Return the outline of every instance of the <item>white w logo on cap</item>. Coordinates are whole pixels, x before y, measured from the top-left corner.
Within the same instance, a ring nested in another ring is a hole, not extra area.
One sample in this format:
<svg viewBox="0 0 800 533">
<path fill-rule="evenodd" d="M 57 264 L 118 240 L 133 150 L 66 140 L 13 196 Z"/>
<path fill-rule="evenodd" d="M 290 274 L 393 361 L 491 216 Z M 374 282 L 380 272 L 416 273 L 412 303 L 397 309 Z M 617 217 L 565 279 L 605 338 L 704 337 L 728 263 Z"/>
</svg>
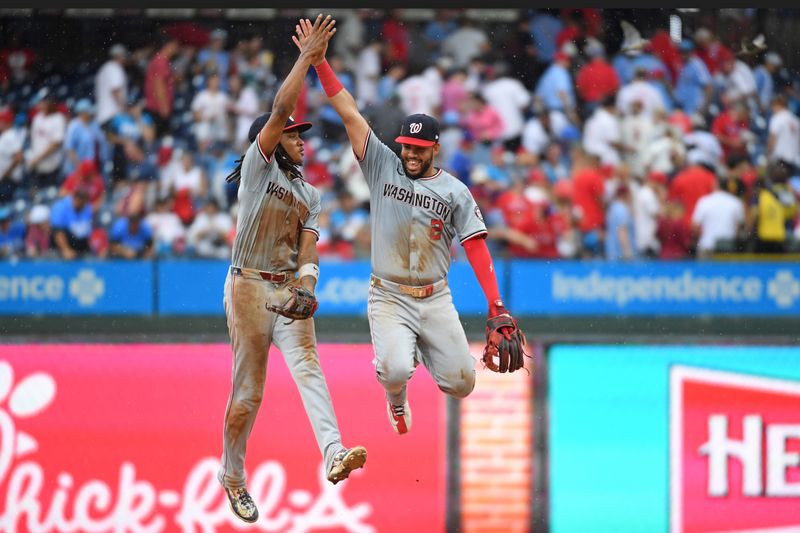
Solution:
<svg viewBox="0 0 800 533">
<path fill-rule="evenodd" d="M 409 127 L 409 129 L 410 133 L 415 134 L 420 132 L 422 128 L 422 123 L 411 123 Z"/>
</svg>

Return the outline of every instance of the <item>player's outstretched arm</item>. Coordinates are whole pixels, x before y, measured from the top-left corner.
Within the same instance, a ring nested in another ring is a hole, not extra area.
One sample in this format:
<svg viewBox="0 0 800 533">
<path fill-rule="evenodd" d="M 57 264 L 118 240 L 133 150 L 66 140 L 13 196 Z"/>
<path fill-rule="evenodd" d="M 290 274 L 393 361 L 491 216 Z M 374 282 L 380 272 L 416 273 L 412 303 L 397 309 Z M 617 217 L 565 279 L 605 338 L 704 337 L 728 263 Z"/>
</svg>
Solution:
<svg viewBox="0 0 800 533">
<path fill-rule="evenodd" d="M 354 98 L 341 84 L 325 58 L 325 50 L 320 54 L 312 58 L 312 62 L 325 92 L 332 106 L 342 119 L 353 149 L 359 159 L 363 158 L 365 146 L 370 129 L 369 124 L 359 111 Z M 307 49 L 307 44 L 312 27 L 309 19 L 300 19 L 296 29 L 297 35 L 292 38 L 297 47 L 302 51 Z"/>
<path fill-rule="evenodd" d="M 323 19 L 321 13 L 312 24 L 308 22 L 306 42 L 290 72 L 277 92 L 274 99 L 270 117 L 257 138 L 263 154 L 272 154 L 279 141 L 287 120 L 293 111 L 298 97 L 302 89 L 308 68 L 312 63 L 312 59 L 324 53 L 328 42 L 336 30 L 334 26 L 335 22 L 329 15 Z"/>
</svg>

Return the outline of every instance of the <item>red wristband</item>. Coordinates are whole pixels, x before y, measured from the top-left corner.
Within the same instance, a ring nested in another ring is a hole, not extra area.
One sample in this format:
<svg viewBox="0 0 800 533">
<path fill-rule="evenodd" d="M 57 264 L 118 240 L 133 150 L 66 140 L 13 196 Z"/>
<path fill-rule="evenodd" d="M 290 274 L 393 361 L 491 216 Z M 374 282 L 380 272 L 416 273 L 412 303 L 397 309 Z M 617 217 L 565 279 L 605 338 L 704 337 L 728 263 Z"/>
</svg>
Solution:
<svg viewBox="0 0 800 533">
<path fill-rule="evenodd" d="M 491 307 L 496 306 L 496 302 L 501 300 L 497 281 L 493 267 L 491 256 L 483 238 L 475 237 L 464 242 L 463 244 L 468 260 L 472 267 L 476 277 L 484 292 L 485 296 Z"/>
<path fill-rule="evenodd" d="M 326 59 L 321 64 L 313 66 L 315 69 L 325 93 L 327 97 L 331 98 L 343 89 L 343 85 L 339 81 Z"/>
</svg>

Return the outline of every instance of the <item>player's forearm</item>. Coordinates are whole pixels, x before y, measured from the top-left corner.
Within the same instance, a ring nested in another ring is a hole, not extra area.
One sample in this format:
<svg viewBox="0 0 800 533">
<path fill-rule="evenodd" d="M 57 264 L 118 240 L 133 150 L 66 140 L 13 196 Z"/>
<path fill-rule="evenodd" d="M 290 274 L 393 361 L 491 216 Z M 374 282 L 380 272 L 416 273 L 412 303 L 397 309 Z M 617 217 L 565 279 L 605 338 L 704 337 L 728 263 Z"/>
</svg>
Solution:
<svg viewBox="0 0 800 533">
<path fill-rule="evenodd" d="M 488 303 L 491 308 L 496 302 L 501 300 L 497 280 L 493 266 L 492 259 L 484 239 L 476 237 L 468 240 L 463 243 L 464 248 L 469 262 L 483 291 Z"/>
<path fill-rule="evenodd" d="M 277 92 L 274 101 L 272 109 L 272 114 L 279 116 L 282 120 L 281 124 L 288 118 L 294 109 L 298 98 L 303 87 L 306 74 L 311 63 L 307 53 L 301 52 L 290 72 Z"/>
</svg>

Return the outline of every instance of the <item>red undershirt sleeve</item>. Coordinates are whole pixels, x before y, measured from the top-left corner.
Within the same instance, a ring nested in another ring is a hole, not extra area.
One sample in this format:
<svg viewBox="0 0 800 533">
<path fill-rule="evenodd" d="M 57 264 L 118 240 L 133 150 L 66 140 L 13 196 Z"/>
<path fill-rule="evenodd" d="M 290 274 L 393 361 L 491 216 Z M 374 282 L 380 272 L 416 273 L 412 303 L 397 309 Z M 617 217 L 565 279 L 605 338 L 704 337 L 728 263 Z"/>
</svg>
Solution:
<svg viewBox="0 0 800 533">
<path fill-rule="evenodd" d="M 497 281 L 491 256 L 485 242 L 484 236 L 476 236 L 463 242 L 463 246 L 471 266 L 490 306 L 496 301 L 501 300 Z"/>
</svg>

